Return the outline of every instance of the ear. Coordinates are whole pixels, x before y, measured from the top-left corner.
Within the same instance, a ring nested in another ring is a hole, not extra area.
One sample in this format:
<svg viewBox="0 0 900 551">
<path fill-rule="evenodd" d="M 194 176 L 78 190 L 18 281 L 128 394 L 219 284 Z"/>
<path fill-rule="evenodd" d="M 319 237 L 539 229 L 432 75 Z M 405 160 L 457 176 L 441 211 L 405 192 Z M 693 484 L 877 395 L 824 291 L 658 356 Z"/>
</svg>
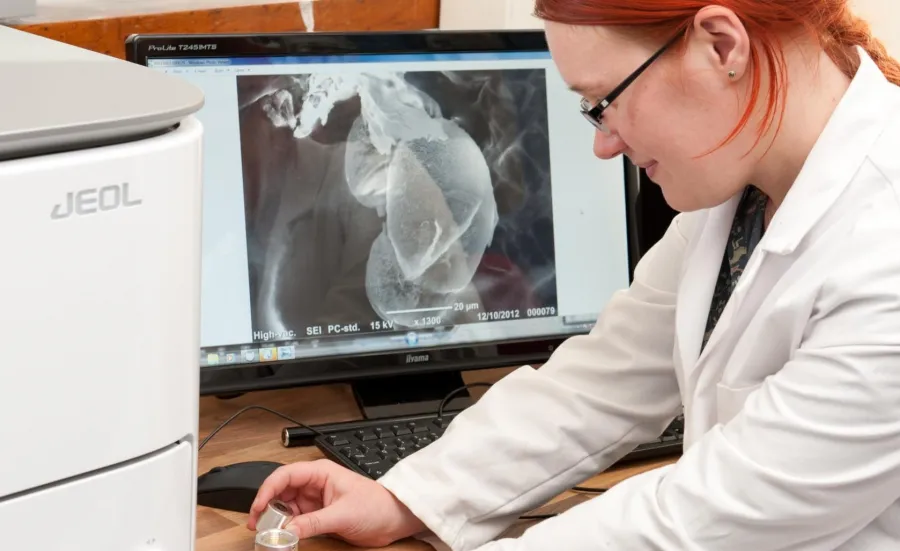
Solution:
<svg viewBox="0 0 900 551">
<path fill-rule="evenodd" d="M 703 59 L 709 63 L 711 69 L 721 74 L 725 80 L 736 81 L 746 74 L 749 65 L 751 48 L 749 36 L 743 24 L 733 11 L 724 7 L 715 5 L 702 8 L 694 18 L 693 30 L 693 38 Z M 731 70 L 736 74 L 733 78 L 729 77 Z"/>
</svg>

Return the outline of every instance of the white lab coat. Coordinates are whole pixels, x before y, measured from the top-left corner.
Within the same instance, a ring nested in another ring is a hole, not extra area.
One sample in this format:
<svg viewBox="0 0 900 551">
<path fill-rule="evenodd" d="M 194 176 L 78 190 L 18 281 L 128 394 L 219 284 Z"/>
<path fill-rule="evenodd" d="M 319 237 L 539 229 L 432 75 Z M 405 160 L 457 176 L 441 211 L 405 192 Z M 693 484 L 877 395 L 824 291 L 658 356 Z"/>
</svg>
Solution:
<svg viewBox="0 0 900 551">
<path fill-rule="evenodd" d="M 612 298 L 590 335 L 569 339 L 539 371 L 525 366 L 511 373 L 454 421 L 443 438 L 395 466 L 381 481 L 453 550 L 514 551 L 897 551 L 900 547 L 900 193 L 900 89 L 890 84 L 861 49 L 861 67 L 747 266 L 703 353 L 699 353 L 711 298 L 738 197 L 712 210 L 680 214 L 660 242 L 641 260 L 631 287 Z M 656 437 L 683 406 L 686 418 L 686 452 L 676 464 L 633 477 L 601 496 L 531 528 L 521 538 L 492 541 L 522 513 L 604 469 L 638 444 Z"/>
</svg>

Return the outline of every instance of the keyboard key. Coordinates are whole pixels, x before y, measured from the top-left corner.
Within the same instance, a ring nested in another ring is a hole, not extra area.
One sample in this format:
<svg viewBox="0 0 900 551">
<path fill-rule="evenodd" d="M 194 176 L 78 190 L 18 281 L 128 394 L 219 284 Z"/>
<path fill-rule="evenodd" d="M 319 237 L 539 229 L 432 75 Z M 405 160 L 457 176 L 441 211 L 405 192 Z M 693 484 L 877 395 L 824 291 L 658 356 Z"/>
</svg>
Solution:
<svg viewBox="0 0 900 551">
<path fill-rule="evenodd" d="M 391 427 L 394 434 L 398 436 L 407 435 L 411 434 L 412 432 L 409 428 L 404 426 L 395 425 Z"/>
<path fill-rule="evenodd" d="M 362 466 L 367 466 L 379 464 L 384 460 L 376 453 L 371 453 L 363 456 L 358 459 L 358 464 Z"/>
</svg>

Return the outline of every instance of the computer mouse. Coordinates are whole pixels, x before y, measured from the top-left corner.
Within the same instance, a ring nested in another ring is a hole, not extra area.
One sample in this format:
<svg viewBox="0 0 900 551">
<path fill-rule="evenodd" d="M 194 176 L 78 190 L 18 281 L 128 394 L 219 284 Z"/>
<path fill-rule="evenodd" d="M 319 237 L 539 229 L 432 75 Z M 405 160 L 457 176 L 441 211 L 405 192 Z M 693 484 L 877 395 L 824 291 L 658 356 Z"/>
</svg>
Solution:
<svg viewBox="0 0 900 551">
<path fill-rule="evenodd" d="M 248 513 L 260 487 L 267 477 L 284 464 L 276 462 L 260 461 L 251 461 L 216 467 L 198 477 L 197 500 L 198 505 L 235 512 Z"/>
</svg>

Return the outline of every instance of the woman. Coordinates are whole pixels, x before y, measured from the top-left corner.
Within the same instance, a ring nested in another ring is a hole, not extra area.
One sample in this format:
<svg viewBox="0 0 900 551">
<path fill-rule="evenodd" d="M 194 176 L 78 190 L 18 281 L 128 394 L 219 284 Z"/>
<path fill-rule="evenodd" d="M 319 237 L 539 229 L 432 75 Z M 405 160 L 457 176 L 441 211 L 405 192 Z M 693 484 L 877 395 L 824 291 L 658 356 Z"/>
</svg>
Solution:
<svg viewBox="0 0 900 551">
<path fill-rule="evenodd" d="M 250 528 L 267 501 L 279 495 L 304 511 L 292 527 L 302 536 L 332 534 L 361 546 L 376 546 L 429 530 L 456 551 L 638 550 L 683 551 L 884 551 L 900 549 L 900 95 L 900 69 L 849 10 L 846 0 L 699 0 L 537 0 L 555 62 L 566 81 L 585 98 L 581 106 L 597 131 L 593 150 L 604 160 L 623 153 L 645 168 L 679 214 L 661 241 L 641 260 L 631 287 L 613 298 L 590 335 L 571 339 L 539 370 L 521 367 L 492 388 L 477 404 L 458 417 L 442 439 L 402 462 L 376 484 L 326 462 L 285 466 L 265 482 L 252 511 Z M 676 464 L 631 478 L 601 496 L 534 527 L 518 539 L 491 541 L 522 513 L 612 464 L 636 445 L 658 435 L 683 406 L 686 420 L 686 452 Z"/>
</svg>

